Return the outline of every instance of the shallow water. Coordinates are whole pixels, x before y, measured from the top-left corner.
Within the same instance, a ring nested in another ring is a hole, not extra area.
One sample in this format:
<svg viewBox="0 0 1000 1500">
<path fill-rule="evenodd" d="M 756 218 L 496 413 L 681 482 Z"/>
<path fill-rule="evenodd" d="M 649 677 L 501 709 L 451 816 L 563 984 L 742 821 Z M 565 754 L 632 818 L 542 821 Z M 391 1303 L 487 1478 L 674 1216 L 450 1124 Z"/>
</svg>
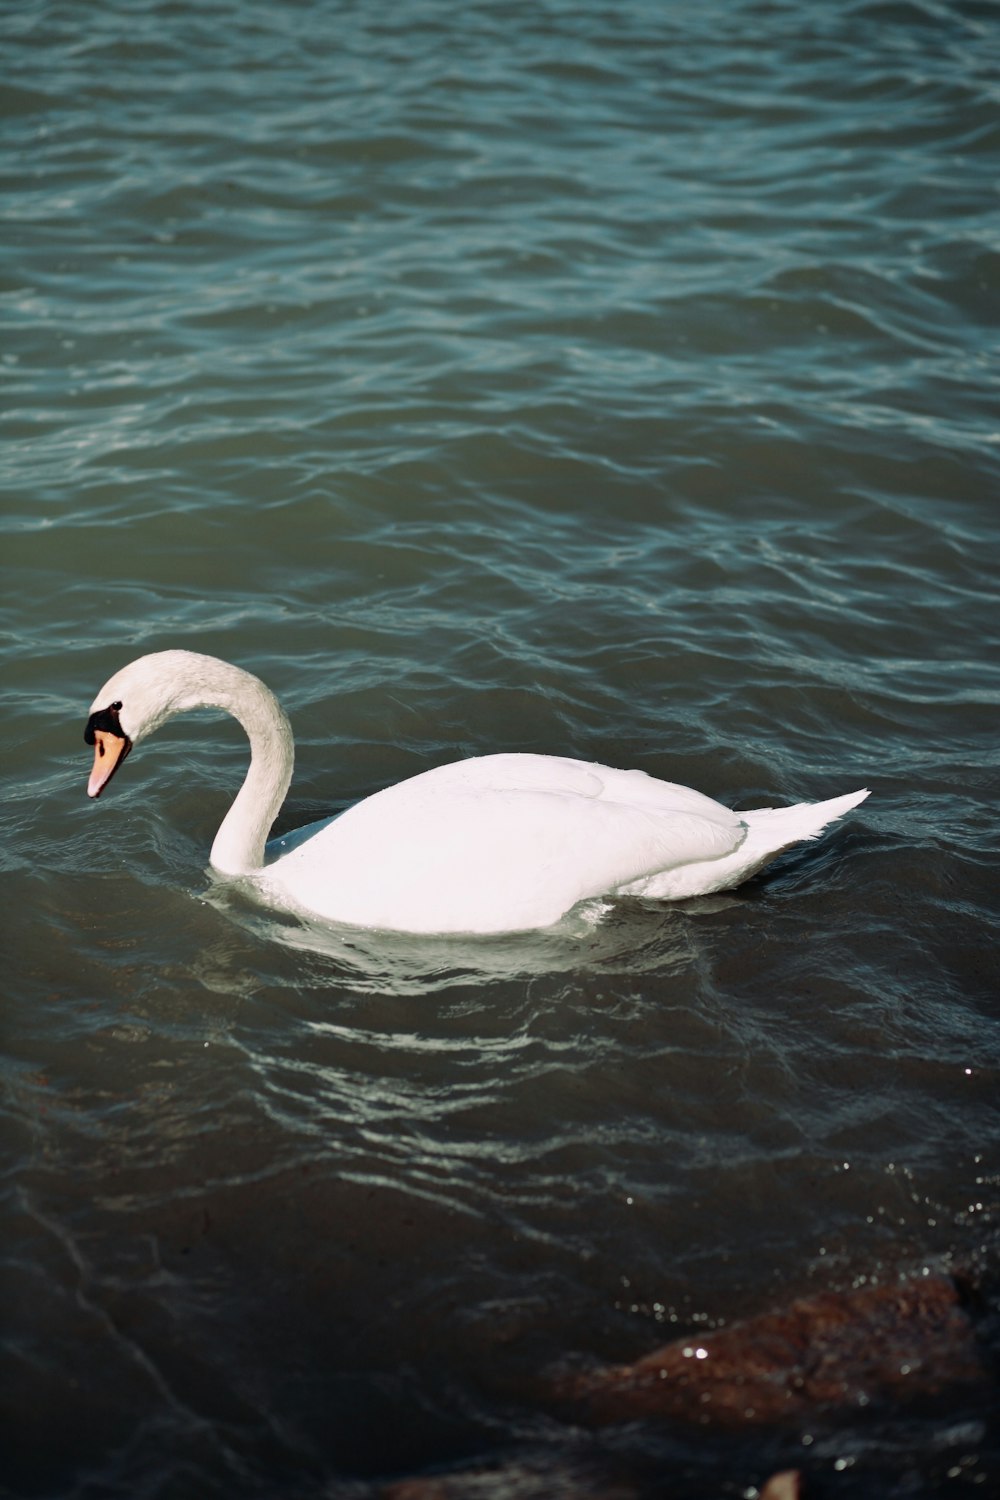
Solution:
<svg viewBox="0 0 1000 1500">
<path fill-rule="evenodd" d="M 4 1075 L 5 1484 L 19 1496 L 369 1496 L 391 1476 L 530 1453 L 544 1463 L 624 1461 L 657 1493 L 743 1495 L 776 1467 L 801 1466 L 820 1495 L 943 1495 L 1000 1486 L 998 1432 L 964 1397 L 735 1440 L 643 1425 L 591 1437 L 546 1398 L 545 1373 L 568 1360 L 620 1360 L 807 1291 L 995 1254 L 998 1234 L 997 750 L 1000 24 L 981 3 L 469 4 L 23 4 L 4 15 L 2 397 L 5 990 Z M 238 728 L 205 716 L 175 723 L 139 748 L 98 806 L 86 803 L 83 726 L 93 694 L 130 657 L 172 645 L 213 652 L 263 675 L 291 713 L 299 754 L 282 832 L 435 762 L 492 749 L 544 750 L 644 768 L 742 807 L 873 789 L 856 814 L 734 894 L 668 908 L 631 901 L 528 937 L 421 941 L 296 924 L 211 881 L 206 850 L 246 759 Z"/>
</svg>

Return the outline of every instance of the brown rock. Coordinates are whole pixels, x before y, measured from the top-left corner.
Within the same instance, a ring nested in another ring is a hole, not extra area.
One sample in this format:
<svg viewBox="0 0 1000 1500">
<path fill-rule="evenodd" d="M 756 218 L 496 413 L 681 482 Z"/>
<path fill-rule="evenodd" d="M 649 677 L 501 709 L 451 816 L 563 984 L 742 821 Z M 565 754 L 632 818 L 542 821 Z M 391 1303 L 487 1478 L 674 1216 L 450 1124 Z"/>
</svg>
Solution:
<svg viewBox="0 0 1000 1500">
<path fill-rule="evenodd" d="M 941 1274 L 845 1292 L 826 1292 L 715 1332 L 676 1340 L 628 1366 L 612 1367 L 565 1382 L 561 1393 L 584 1400 L 591 1420 L 604 1423 L 651 1417 L 739 1426 L 794 1419 L 822 1408 L 861 1406 L 880 1399 L 930 1395 L 950 1385 L 980 1382 L 985 1378 L 970 1319 L 962 1307 L 954 1282 Z"/>
<path fill-rule="evenodd" d="M 760 1494 L 760 1500 L 799 1500 L 801 1492 L 801 1476 L 798 1470 L 786 1470 L 775 1474 L 768 1480 Z"/>
</svg>

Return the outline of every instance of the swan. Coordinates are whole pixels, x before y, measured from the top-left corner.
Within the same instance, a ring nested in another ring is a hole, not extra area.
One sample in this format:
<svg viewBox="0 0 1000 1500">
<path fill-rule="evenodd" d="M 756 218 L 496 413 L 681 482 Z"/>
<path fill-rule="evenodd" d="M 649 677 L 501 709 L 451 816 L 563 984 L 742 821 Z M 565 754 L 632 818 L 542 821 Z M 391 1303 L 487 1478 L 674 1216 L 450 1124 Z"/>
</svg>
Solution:
<svg viewBox="0 0 1000 1500">
<path fill-rule="evenodd" d="M 492 754 L 442 765 L 375 793 L 340 814 L 264 844 L 291 781 L 294 751 L 290 723 L 274 695 L 257 677 L 220 659 L 182 649 L 143 655 L 110 677 L 93 702 L 84 737 L 95 753 L 87 793 L 97 799 L 134 746 L 175 715 L 208 706 L 229 713 L 242 724 L 250 743 L 250 768 L 211 846 L 210 865 L 223 876 L 246 878 L 267 903 L 354 926 L 418 934 L 492 934 L 548 928 L 583 900 L 627 895 L 669 900 L 721 891 L 743 882 L 795 841 L 811 839 L 869 795 L 866 789 L 818 803 L 736 812 L 697 791 L 654 778 L 639 770 L 622 770 L 562 757 L 525 753 Z"/>
</svg>

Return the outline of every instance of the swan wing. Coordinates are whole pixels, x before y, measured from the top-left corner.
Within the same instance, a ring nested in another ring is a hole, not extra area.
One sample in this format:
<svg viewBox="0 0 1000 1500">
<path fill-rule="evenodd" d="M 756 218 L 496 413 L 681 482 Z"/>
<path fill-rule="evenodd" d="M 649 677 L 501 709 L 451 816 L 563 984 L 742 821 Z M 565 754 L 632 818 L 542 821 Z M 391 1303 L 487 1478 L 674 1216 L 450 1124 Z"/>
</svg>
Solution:
<svg viewBox="0 0 1000 1500">
<path fill-rule="evenodd" d="M 608 894 L 661 870 L 692 861 L 715 860 L 734 851 L 746 836 L 745 824 L 736 814 L 691 789 L 659 781 L 638 771 L 622 771 L 557 757 L 501 754 L 437 768 L 375 794 L 321 827 L 265 871 L 265 878 L 295 903 L 319 914 L 353 924 L 417 932 L 501 932 L 548 926 L 582 900 Z"/>
</svg>

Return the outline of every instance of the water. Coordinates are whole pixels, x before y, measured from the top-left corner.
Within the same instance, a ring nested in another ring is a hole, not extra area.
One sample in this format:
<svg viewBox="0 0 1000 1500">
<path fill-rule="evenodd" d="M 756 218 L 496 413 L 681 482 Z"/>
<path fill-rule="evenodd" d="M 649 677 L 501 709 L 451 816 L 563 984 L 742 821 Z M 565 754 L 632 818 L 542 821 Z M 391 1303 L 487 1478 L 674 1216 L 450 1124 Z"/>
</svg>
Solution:
<svg viewBox="0 0 1000 1500">
<path fill-rule="evenodd" d="M 777 1467 L 801 1467 L 819 1496 L 981 1494 L 1000 1484 L 1000 1442 L 988 1410 L 966 1395 L 729 1437 L 647 1422 L 592 1434 L 550 1398 L 549 1373 L 567 1362 L 616 1361 L 814 1291 L 996 1257 L 998 1213 L 997 786 L 1000 23 L 985 3 L 473 3 L 24 3 L 4 9 L 2 317 L 4 821 L 4 1476 L 8 1494 L 34 1497 L 377 1496 L 394 1477 L 521 1461 L 537 1466 L 536 1495 L 589 1493 L 609 1464 L 645 1495 L 745 1495 Z M 549 933 L 469 943 L 308 929 L 254 907 L 206 874 L 207 848 L 245 761 L 238 729 L 205 716 L 178 721 L 138 749 L 99 806 L 86 803 L 83 725 L 94 692 L 128 658 L 167 645 L 209 651 L 256 670 L 280 695 L 297 731 L 297 775 L 278 830 L 290 829 L 429 764 L 490 749 L 544 750 L 641 767 L 743 806 L 873 789 L 857 814 L 737 893 L 667 909 L 632 902 Z"/>
</svg>

